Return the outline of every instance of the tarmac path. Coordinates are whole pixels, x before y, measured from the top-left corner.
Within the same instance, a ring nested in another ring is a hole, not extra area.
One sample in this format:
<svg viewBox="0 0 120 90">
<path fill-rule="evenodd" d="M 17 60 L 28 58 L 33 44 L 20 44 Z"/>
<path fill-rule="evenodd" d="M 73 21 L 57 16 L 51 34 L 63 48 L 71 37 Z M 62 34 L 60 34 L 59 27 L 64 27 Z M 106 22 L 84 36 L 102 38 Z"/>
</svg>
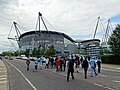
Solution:
<svg viewBox="0 0 120 90">
<path fill-rule="evenodd" d="M 44 69 L 44 67 L 41 71 L 39 68 L 38 72 L 33 72 L 34 67 L 34 63 L 32 62 L 31 61 L 30 67 L 30 71 L 26 71 L 26 65 L 24 60 L 15 59 L 13 60 L 5 60 L 4 62 L 6 65 L 8 74 L 9 86 L 9 90 L 119 90 L 120 86 L 120 71 L 119 66 L 115 67 L 113 66 L 110 68 L 106 67 L 108 66 L 102 68 L 102 70 L 100 74 L 97 75 L 99 76 L 94 77 L 90 77 L 90 71 L 88 71 L 88 78 L 86 79 L 84 79 L 83 71 L 81 68 L 79 73 L 76 73 L 76 70 L 74 74 L 75 76 L 75 80 L 70 80 L 70 82 L 67 82 L 66 79 L 66 72 L 56 72 L 55 69 Z"/>
</svg>

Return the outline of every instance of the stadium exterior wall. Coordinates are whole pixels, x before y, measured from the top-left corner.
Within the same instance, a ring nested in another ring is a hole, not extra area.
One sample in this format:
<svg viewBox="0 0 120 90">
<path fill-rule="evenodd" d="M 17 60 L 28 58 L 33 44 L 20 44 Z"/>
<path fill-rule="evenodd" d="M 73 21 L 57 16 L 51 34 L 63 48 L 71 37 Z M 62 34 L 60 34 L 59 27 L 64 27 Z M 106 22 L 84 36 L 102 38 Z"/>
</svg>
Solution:
<svg viewBox="0 0 120 90">
<path fill-rule="evenodd" d="M 33 50 L 35 48 L 40 49 L 41 47 L 45 49 L 46 50 L 49 46 L 53 44 L 55 46 L 56 52 L 60 54 L 64 54 L 64 51 L 67 50 L 69 51 L 69 54 L 73 54 L 77 52 L 76 51 L 77 46 L 73 43 L 75 43 L 73 39 L 67 35 L 63 33 L 52 31 L 28 31 L 30 32 L 23 33 L 19 38 L 20 46 L 20 50 L 24 50 L 25 51 L 27 49 Z"/>
<path fill-rule="evenodd" d="M 79 49 L 81 54 L 85 55 L 94 56 L 100 56 L 100 40 L 98 39 L 91 39 L 87 40 L 81 40 L 83 41 L 79 40 L 78 42 L 78 40 L 75 42 L 79 44 Z"/>
</svg>

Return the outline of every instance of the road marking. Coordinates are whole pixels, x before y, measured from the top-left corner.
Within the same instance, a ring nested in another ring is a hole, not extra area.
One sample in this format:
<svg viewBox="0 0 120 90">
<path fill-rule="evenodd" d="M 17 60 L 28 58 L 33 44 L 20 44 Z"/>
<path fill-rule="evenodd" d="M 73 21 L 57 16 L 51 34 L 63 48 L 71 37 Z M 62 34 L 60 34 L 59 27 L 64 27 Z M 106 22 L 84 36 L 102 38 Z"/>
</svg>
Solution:
<svg viewBox="0 0 120 90">
<path fill-rule="evenodd" d="M 8 82 L 6 81 L 0 81 L 0 84 Z"/>
<path fill-rule="evenodd" d="M 16 69 L 25 79 L 31 86 L 34 90 L 37 90 L 37 88 L 29 81 L 19 69 L 9 62 L 7 60 L 7 64 L 8 63 Z"/>
<path fill-rule="evenodd" d="M 0 71 L 1 69 L 2 71 L 7 69 L 4 67 L 0 67 Z"/>
<path fill-rule="evenodd" d="M 113 77 L 120 78 L 119 76 L 115 76 Z"/>
<path fill-rule="evenodd" d="M 115 89 L 104 86 L 96 83 L 94 83 L 94 85 L 104 88 L 111 90 L 115 90 Z"/>
<path fill-rule="evenodd" d="M 114 82 L 120 83 L 120 81 L 112 80 Z"/>
<path fill-rule="evenodd" d="M 7 77 L 7 75 L 1 75 L 0 78 Z"/>
<path fill-rule="evenodd" d="M 7 80 L 7 78 L 0 78 L 0 81 L 5 80 Z"/>
</svg>

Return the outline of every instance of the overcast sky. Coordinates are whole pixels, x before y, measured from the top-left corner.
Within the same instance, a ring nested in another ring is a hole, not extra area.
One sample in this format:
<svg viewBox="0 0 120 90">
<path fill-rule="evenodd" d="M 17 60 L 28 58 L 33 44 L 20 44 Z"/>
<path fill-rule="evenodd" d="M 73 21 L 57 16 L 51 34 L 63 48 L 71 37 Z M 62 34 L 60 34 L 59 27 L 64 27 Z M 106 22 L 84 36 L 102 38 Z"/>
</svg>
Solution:
<svg viewBox="0 0 120 90">
<path fill-rule="evenodd" d="M 21 33 L 27 32 L 28 31 L 35 30 L 37 20 L 38 16 L 38 12 L 41 12 L 44 18 L 46 24 L 49 30 L 57 31 L 58 32 L 62 32 L 70 36 L 75 40 L 76 39 L 88 39 L 93 38 L 93 35 L 95 30 L 95 26 L 97 22 L 97 17 L 101 16 L 101 22 L 102 22 L 99 26 L 97 31 L 96 38 L 101 38 L 104 33 L 104 28 L 106 28 L 107 20 L 110 19 L 113 27 L 118 23 L 120 23 L 120 0 L 0 0 L 0 52 L 7 50 L 10 50 L 12 46 L 7 38 L 11 27 L 13 22 L 13 21 L 17 22 Z M 11 32 L 12 32 L 12 35 L 10 36 L 14 36 L 15 34 L 14 28 Z M 42 27 L 41 25 L 42 29 L 45 29 Z"/>
</svg>

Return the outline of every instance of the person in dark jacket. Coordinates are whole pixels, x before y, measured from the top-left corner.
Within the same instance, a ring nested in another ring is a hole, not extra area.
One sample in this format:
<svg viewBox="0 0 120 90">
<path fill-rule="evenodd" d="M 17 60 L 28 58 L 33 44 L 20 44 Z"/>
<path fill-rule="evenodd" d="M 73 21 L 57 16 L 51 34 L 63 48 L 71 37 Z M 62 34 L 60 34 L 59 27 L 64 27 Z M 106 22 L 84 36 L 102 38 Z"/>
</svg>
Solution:
<svg viewBox="0 0 120 90">
<path fill-rule="evenodd" d="M 51 68 L 53 68 L 54 62 L 53 56 L 51 59 Z"/>
<path fill-rule="evenodd" d="M 29 71 L 30 59 L 27 59 L 26 62 L 27 67 L 27 71 Z"/>
<path fill-rule="evenodd" d="M 101 65 L 101 61 L 99 56 L 97 62 L 98 69 L 98 73 L 100 73 Z"/>
<path fill-rule="evenodd" d="M 60 71 L 64 70 L 62 69 L 63 63 L 63 57 L 61 57 L 60 60 Z"/>
<path fill-rule="evenodd" d="M 69 60 L 67 65 L 68 69 L 67 74 L 67 82 L 69 82 L 69 77 L 71 72 L 72 79 L 74 79 L 74 74 L 73 76 L 74 70 L 74 60 L 72 59 L 70 60 Z"/>
<path fill-rule="evenodd" d="M 79 72 L 80 61 L 78 56 L 75 56 L 75 61 L 76 65 L 77 73 Z"/>
<path fill-rule="evenodd" d="M 87 71 L 89 66 L 87 58 L 85 58 L 84 62 L 83 60 L 82 68 L 84 68 L 84 71 L 85 79 L 87 79 Z"/>
<path fill-rule="evenodd" d="M 66 66 L 66 60 L 64 56 L 63 60 L 63 64 L 64 70 L 65 72 Z"/>
</svg>

